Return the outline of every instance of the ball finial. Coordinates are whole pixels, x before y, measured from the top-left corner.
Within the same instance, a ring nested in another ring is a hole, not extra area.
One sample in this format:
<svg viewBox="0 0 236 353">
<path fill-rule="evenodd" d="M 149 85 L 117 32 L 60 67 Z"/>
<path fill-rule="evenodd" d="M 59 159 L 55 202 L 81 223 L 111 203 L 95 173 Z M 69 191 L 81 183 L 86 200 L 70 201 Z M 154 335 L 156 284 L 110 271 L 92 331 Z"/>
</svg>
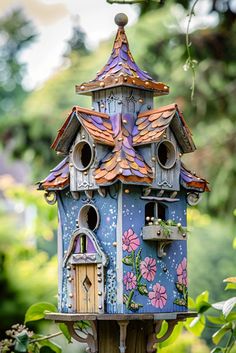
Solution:
<svg viewBox="0 0 236 353">
<path fill-rule="evenodd" d="M 115 19 L 115 23 L 120 27 L 124 27 L 128 22 L 128 18 L 127 15 L 123 13 L 120 13 L 116 15 L 114 21 Z"/>
</svg>

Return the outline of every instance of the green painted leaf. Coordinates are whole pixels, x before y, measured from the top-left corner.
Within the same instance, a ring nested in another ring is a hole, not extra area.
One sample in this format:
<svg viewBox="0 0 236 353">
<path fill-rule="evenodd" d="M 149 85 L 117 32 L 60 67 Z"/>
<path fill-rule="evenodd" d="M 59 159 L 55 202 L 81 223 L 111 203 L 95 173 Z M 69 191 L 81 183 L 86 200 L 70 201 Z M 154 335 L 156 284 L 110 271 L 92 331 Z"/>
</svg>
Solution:
<svg viewBox="0 0 236 353">
<path fill-rule="evenodd" d="M 141 295 L 146 295 L 147 297 L 148 293 L 148 292 L 146 284 L 142 284 L 142 283 L 138 285 L 138 290 Z"/>
<path fill-rule="evenodd" d="M 133 311 L 135 311 L 139 310 L 140 307 L 143 307 L 143 305 L 139 303 L 137 303 L 133 301 L 132 300 L 129 306 L 129 309 Z"/>
<path fill-rule="evenodd" d="M 181 306 L 183 306 L 187 307 L 187 303 L 185 299 L 181 298 L 183 299 L 178 298 L 174 300 L 174 304 Z"/>
<path fill-rule="evenodd" d="M 198 308 L 198 313 L 203 313 L 209 309 L 210 307 L 211 309 L 211 304 L 207 302 L 202 301 L 204 302 L 199 303 L 198 307 L 197 310 Z"/>
<path fill-rule="evenodd" d="M 142 248 L 140 248 L 136 256 L 135 261 L 136 274 L 138 278 L 140 271 L 140 266 L 141 256 Z"/>
<path fill-rule="evenodd" d="M 16 337 L 16 339 L 14 348 L 15 352 L 24 353 L 28 352 L 28 347 L 29 339 L 28 335 L 26 331 L 21 331 Z"/>
<path fill-rule="evenodd" d="M 181 293 L 186 293 L 187 291 L 187 287 L 185 285 L 178 282 L 176 282 L 176 286 L 177 290 Z"/>
<path fill-rule="evenodd" d="M 45 312 L 47 311 L 52 312 L 56 312 L 57 310 L 57 308 L 53 304 L 45 302 L 40 302 L 42 303 L 37 303 L 30 306 L 26 312 L 25 316 L 25 320 L 24 323 L 26 323 L 32 321 L 36 321 L 44 318 L 45 316 Z"/>
<path fill-rule="evenodd" d="M 133 256 L 132 255 L 129 255 L 125 256 L 122 260 L 123 263 L 128 266 L 133 266 Z"/>
<path fill-rule="evenodd" d="M 70 333 L 66 324 L 62 323 L 61 324 L 60 322 L 59 327 L 64 336 L 68 341 L 68 343 L 72 343 L 71 337 Z"/>
<path fill-rule="evenodd" d="M 236 297 L 231 297 L 233 298 L 228 299 L 224 304 L 222 311 L 224 316 L 227 317 L 231 311 L 232 311 L 236 304 Z"/>
<path fill-rule="evenodd" d="M 231 330 L 232 326 L 232 324 L 230 323 L 226 323 L 228 324 L 223 325 L 220 329 L 213 334 L 212 339 L 213 343 L 217 345 L 220 342 L 227 332 Z"/>
<path fill-rule="evenodd" d="M 49 352 L 61 353 L 62 351 L 61 347 L 55 343 L 49 340 L 45 339 L 46 340 L 39 341 L 38 343 L 40 346 L 40 353 L 41 351 L 46 353 L 46 352 L 50 353 Z M 43 349 L 44 347 L 48 349 Z"/>
</svg>

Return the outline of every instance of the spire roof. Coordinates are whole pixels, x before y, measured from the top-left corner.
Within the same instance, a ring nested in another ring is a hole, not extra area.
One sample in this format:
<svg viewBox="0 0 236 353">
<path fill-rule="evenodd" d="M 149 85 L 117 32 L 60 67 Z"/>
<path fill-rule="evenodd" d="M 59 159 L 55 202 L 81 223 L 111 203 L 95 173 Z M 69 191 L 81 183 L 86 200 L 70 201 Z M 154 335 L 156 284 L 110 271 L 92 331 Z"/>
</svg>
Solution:
<svg viewBox="0 0 236 353">
<path fill-rule="evenodd" d="M 119 14 L 115 16 L 115 21 L 118 26 L 116 37 L 113 45 L 112 52 L 108 61 L 104 67 L 99 71 L 94 80 L 76 86 L 76 92 L 82 94 L 89 94 L 89 92 L 117 86 L 128 86 L 140 88 L 147 90 L 153 91 L 156 96 L 168 94 L 169 92 L 169 87 L 161 82 L 156 82 L 147 72 L 140 69 L 135 62 L 129 48 L 128 40 L 124 28 L 125 24 L 127 24 L 128 20 L 127 16 L 123 14 Z"/>
</svg>

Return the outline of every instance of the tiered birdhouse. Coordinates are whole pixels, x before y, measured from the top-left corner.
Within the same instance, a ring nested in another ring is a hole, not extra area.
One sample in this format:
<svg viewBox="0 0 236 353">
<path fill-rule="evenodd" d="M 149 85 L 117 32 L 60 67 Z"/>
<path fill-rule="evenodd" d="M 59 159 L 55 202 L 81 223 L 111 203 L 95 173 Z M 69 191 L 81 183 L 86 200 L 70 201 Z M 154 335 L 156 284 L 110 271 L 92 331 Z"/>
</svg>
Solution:
<svg viewBox="0 0 236 353">
<path fill-rule="evenodd" d="M 169 94 L 169 88 L 165 83 L 155 81 L 149 74 L 138 67 L 130 51 L 124 27 L 127 22 L 126 16 L 120 14 L 115 17 L 118 28 L 111 55 L 107 63 L 92 81 L 76 86 L 76 93 L 92 96 L 92 109 L 86 109 L 79 106 L 73 107 L 58 133 L 51 147 L 65 157 L 38 186 L 46 192 L 46 199 L 51 203 L 57 201 L 59 217 L 58 242 L 59 284 L 59 313 L 125 314 L 164 313 L 187 312 L 187 244 L 188 232 L 186 222 L 186 212 L 187 204 L 194 205 L 199 201 L 201 192 L 208 191 L 207 182 L 189 171 L 180 160 L 184 153 L 194 152 L 195 148 L 191 133 L 177 104 L 171 104 L 157 108 L 153 107 L 153 97 Z"/>
</svg>

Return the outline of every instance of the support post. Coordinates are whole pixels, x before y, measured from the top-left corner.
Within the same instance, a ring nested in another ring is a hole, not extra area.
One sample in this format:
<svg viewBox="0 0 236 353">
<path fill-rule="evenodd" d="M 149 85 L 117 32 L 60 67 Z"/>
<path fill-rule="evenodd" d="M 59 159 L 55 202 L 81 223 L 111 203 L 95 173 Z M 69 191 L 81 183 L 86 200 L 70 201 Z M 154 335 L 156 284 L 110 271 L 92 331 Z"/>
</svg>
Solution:
<svg viewBox="0 0 236 353">
<path fill-rule="evenodd" d="M 118 321 L 118 322 L 120 329 L 120 343 L 119 347 L 120 353 L 125 353 L 126 351 L 126 339 L 127 331 L 127 327 L 129 323 L 129 321 L 123 320 L 125 321 L 121 320 L 123 321 Z"/>
</svg>

